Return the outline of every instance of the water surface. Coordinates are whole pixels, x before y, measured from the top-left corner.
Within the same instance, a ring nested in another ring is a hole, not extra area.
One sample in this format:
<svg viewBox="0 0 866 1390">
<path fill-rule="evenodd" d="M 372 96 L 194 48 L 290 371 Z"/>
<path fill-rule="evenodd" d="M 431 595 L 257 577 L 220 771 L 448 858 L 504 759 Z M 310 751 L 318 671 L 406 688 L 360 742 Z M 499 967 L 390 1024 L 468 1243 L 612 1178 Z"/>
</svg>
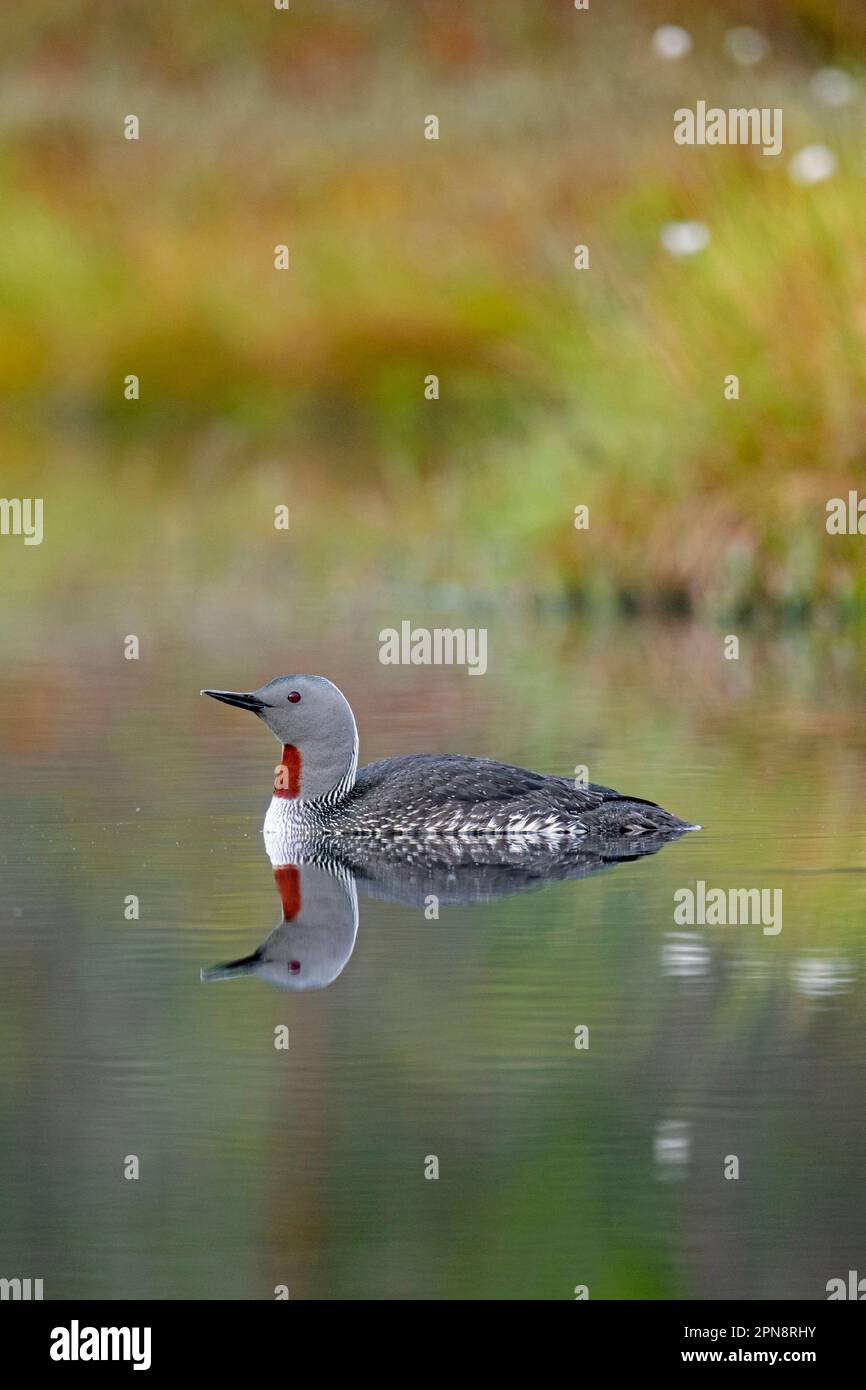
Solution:
<svg viewBox="0 0 866 1390">
<path fill-rule="evenodd" d="M 491 611 L 488 675 L 379 666 L 377 631 L 402 619 L 457 623 L 447 604 L 427 614 L 403 598 L 383 608 L 328 612 L 308 593 L 282 605 L 200 605 L 188 591 L 137 592 L 103 613 L 19 614 L 8 636 L 0 694 L 3 763 L 0 1012 L 2 1019 L 2 1275 L 44 1278 L 46 1298 L 269 1298 L 284 1284 L 293 1298 L 571 1298 L 580 1284 L 595 1298 L 824 1298 L 827 1280 L 862 1266 L 866 1230 L 863 987 L 866 906 L 864 668 L 856 646 L 836 636 L 749 640 L 739 662 L 725 662 L 721 634 L 682 627 L 598 626 Z M 485 902 L 443 903 L 437 921 L 419 906 L 358 893 L 358 936 L 334 980 L 319 990 L 282 989 L 251 975 L 203 984 L 200 970 L 252 952 L 276 925 L 281 910 L 259 833 L 277 747 L 255 719 L 199 699 L 201 685 L 249 688 L 293 668 L 331 675 L 354 705 L 366 759 L 415 750 L 471 751 L 567 775 L 586 763 L 591 778 L 658 801 L 705 828 L 646 857 Z M 712 886 L 781 888 L 784 927 L 676 925 L 673 893 L 700 880 Z M 140 631 L 142 660 L 123 660 L 122 637 Z M 124 916 L 129 894 L 140 900 L 138 921 Z M 279 1027 L 289 1028 L 289 1050 L 273 1046 Z M 589 1048 L 574 1047 L 577 1028 L 589 1029 Z M 123 1177 L 132 1154 L 141 1176 Z"/>
</svg>

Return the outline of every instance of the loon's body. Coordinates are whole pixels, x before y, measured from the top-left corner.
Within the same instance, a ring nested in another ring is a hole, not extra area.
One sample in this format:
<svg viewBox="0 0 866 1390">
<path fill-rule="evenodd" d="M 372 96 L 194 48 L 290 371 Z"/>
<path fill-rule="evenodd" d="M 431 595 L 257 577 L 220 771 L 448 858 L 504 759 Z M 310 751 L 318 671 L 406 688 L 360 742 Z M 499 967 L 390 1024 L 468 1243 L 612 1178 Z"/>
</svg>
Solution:
<svg viewBox="0 0 866 1390">
<path fill-rule="evenodd" d="M 382 759 L 358 770 L 353 784 L 333 800 L 285 798 L 276 790 L 266 813 L 265 835 L 317 830 L 331 834 L 430 837 L 447 836 L 468 837 L 498 835 L 559 837 L 649 833 L 663 829 L 686 829 L 685 824 L 650 802 L 624 797 L 606 786 L 576 784 L 568 778 L 544 775 L 489 759 L 459 755 L 426 753 Z"/>
<path fill-rule="evenodd" d="M 386 758 L 358 770 L 358 735 L 352 710 L 338 688 L 321 676 L 280 677 L 251 694 L 211 690 L 201 692 L 258 714 L 283 746 L 264 827 L 265 841 L 312 835 L 436 838 L 441 837 L 484 837 L 559 838 L 675 835 L 693 827 L 648 800 L 623 796 L 609 787 L 580 783 L 483 758 L 433 753 Z"/>
</svg>

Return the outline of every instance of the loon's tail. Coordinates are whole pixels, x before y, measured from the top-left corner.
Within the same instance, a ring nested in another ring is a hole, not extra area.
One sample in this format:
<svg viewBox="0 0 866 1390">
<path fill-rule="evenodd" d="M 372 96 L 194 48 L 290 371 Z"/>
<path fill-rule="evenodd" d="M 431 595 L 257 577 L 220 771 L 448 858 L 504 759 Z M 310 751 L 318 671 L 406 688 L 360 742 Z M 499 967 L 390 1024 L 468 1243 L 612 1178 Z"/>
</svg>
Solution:
<svg viewBox="0 0 866 1390">
<path fill-rule="evenodd" d="M 678 835 L 694 830 L 700 830 L 701 826 L 683 820 L 653 803 L 625 799 L 605 802 L 584 818 L 591 832 L 607 836 Z"/>
</svg>

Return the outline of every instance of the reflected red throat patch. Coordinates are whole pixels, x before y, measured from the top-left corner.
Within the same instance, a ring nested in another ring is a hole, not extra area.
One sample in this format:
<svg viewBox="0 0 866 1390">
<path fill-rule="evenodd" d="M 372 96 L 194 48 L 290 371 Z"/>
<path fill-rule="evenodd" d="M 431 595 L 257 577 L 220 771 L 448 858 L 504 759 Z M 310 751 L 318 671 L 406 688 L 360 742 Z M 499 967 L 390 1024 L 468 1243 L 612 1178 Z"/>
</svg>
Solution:
<svg viewBox="0 0 866 1390">
<path fill-rule="evenodd" d="M 283 745 L 281 759 L 275 770 L 274 796 L 295 800 L 300 794 L 300 789 L 302 762 L 299 749 L 293 745 Z"/>
<path fill-rule="evenodd" d="M 283 865 L 274 869 L 274 877 L 281 902 L 284 921 L 291 921 L 299 914 L 302 905 L 301 894 L 301 882 L 299 868 L 294 865 Z"/>
</svg>

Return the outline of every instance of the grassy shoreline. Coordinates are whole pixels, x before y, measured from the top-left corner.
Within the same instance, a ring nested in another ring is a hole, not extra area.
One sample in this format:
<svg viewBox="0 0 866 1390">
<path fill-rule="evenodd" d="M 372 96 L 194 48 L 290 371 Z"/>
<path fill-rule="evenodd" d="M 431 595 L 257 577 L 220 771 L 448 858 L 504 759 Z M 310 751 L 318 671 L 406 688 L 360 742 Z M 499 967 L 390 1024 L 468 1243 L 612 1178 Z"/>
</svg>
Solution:
<svg viewBox="0 0 866 1390">
<path fill-rule="evenodd" d="M 724 28 L 743 19 L 734 4 L 701 15 L 623 4 L 591 19 L 555 6 L 444 6 L 437 16 L 381 4 L 292 19 L 292 29 L 219 2 L 193 20 L 167 9 L 168 37 L 137 2 L 95 34 L 74 27 L 91 9 L 81 2 L 62 20 L 6 23 L 15 80 L 2 100 L 0 266 L 3 493 L 45 496 L 53 553 L 22 566 L 4 544 L 0 563 L 11 587 L 60 587 L 123 564 L 183 565 L 206 576 L 214 553 L 240 567 L 248 547 L 268 545 L 267 516 L 279 502 L 292 508 L 292 560 L 323 581 L 352 585 L 437 584 L 609 610 L 685 612 L 704 618 L 859 619 L 866 611 L 862 537 L 828 537 L 823 508 L 862 476 L 866 419 L 866 148 L 860 131 L 866 35 L 852 7 L 768 6 L 769 56 L 755 67 L 740 68 L 724 54 Z M 785 149 L 775 160 L 750 147 L 685 148 L 674 145 L 672 112 L 702 96 L 725 105 L 782 106 Z M 793 151 L 819 141 L 837 156 L 836 174 L 811 188 L 794 184 L 786 171 Z M 858 85 L 850 105 L 831 109 L 817 101 L 809 80 L 823 64 L 843 65 Z M 649 47 L 653 24 L 678 18 L 693 31 L 694 51 L 679 63 L 663 63 Z M 683 218 L 705 223 L 711 240 L 700 254 L 675 260 L 660 245 L 661 228 Z M 143 122 L 140 142 L 121 139 L 122 115 L 135 107 Z M 423 140 L 426 112 L 440 113 L 440 140 Z M 273 246 L 290 245 L 290 271 L 273 269 Z M 590 269 L 573 269 L 575 244 L 590 246 Z M 140 400 L 123 399 L 126 374 L 140 376 Z M 574 531 L 574 506 L 589 507 L 590 529 Z M 740 376 L 739 400 L 723 396 L 728 374 Z M 424 398 L 429 374 L 439 376 L 439 400 Z"/>
</svg>

